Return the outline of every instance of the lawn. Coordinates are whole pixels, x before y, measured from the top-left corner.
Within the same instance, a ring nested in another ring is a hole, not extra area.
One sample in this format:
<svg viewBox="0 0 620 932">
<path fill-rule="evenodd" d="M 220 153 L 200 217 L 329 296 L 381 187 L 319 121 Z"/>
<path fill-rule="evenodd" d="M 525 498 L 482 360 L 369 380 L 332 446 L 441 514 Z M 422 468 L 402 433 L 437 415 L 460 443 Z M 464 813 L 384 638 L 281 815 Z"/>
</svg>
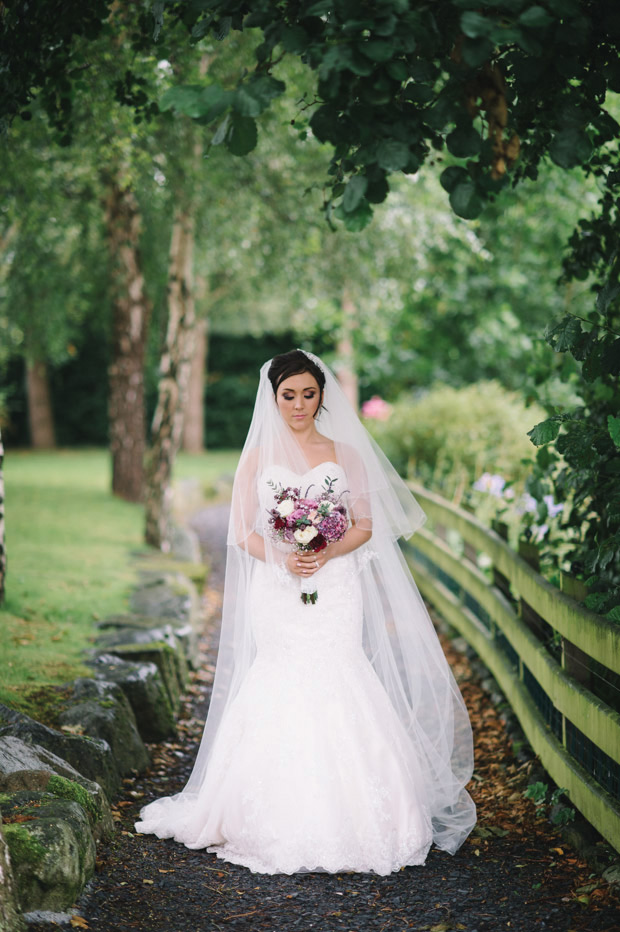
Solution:
<svg viewBox="0 0 620 932">
<path fill-rule="evenodd" d="M 142 544 L 143 507 L 116 499 L 110 493 L 110 458 L 105 450 L 68 450 L 47 452 L 9 451 L 5 458 L 6 508 L 6 539 L 8 558 L 7 595 L 0 616 L 0 700 L 44 719 L 49 687 L 89 673 L 82 663 L 82 653 L 92 642 L 96 622 L 109 614 L 124 611 L 135 575 L 130 554 L 147 549 Z M 203 488 L 209 489 L 221 474 L 234 471 L 238 454 L 224 452 L 179 457 L 175 478 L 196 477 Z"/>
</svg>

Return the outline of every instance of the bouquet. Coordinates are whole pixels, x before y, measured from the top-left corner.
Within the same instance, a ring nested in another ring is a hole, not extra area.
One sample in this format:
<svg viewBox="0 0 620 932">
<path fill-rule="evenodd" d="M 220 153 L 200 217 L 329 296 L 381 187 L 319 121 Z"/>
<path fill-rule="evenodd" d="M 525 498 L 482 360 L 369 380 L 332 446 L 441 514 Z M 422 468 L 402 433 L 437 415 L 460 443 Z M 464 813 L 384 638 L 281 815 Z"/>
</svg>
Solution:
<svg viewBox="0 0 620 932">
<path fill-rule="evenodd" d="M 348 527 L 347 511 L 341 501 L 342 493 L 338 494 L 333 491 L 334 480 L 326 477 L 323 488 L 316 497 L 309 498 L 310 486 L 302 497 L 300 488 L 282 486 L 282 484 L 268 483 L 274 490 L 275 505 L 269 512 L 269 527 L 272 539 L 294 545 L 298 551 L 316 553 L 325 548 L 328 544 L 342 539 Z M 315 604 L 318 598 L 318 593 L 311 578 L 301 578 L 301 599 L 304 604 Z"/>
</svg>

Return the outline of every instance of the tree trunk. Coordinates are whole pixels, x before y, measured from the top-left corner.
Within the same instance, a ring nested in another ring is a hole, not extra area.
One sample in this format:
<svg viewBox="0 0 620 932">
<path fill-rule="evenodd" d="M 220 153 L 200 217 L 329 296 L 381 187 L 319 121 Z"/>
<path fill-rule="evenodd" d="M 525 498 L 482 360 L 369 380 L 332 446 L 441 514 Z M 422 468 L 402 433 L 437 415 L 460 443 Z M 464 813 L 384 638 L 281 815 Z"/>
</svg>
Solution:
<svg viewBox="0 0 620 932">
<path fill-rule="evenodd" d="M 145 291 L 139 246 L 141 220 L 135 196 L 130 185 L 121 183 L 122 174 L 119 170 L 106 179 L 105 211 L 107 244 L 111 263 L 111 278 L 113 286 L 112 358 L 109 368 L 109 431 L 112 460 L 112 489 L 115 494 L 130 501 L 141 501 L 143 496 L 145 439 L 144 358 L 150 307 Z"/>
<path fill-rule="evenodd" d="M 37 360 L 26 360 L 26 386 L 31 445 L 37 449 L 47 449 L 56 447 L 54 426 L 47 368 L 45 362 Z"/>
<path fill-rule="evenodd" d="M 4 451 L 1 434 L 0 432 L 0 605 L 3 603 L 5 594 L 5 585 L 7 566 L 7 561 L 5 543 L 4 508 L 4 486 L 3 467 Z"/>
<path fill-rule="evenodd" d="M 191 453 L 200 453 L 204 448 L 204 399 L 206 366 L 208 343 L 208 320 L 204 318 L 197 321 L 194 332 L 194 340 L 183 428 L 183 440 L 182 445 L 184 450 Z"/>
<path fill-rule="evenodd" d="M 356 309 L 346 285 L 342 292 L 341 306 L 343 313 L 343 322 L 336 349 L 338 361 L 336 365 L 336 373 L 341 386 L 346 396 L 356 412 L 359 404 L 358 380 L 355 368 L 355 362 L 353 344 L 353 332 L 356 327 Z"/>
<path fill-rule="evenodd" d="M 180 208 L 175 217 L 171 239 L 168 296 L 168 324 L 164 351 L 161 359 L 158 399 L 152 427 L 153 440 L 147 468 L 145 541 L 149 544 L 165 551 L 170 550 L 169 490 L 173 463 L 181 441 L 184 413 L 192 359 L 195 322 L 193 279 L 194 221 L 190 208 Z"/>
</svg>

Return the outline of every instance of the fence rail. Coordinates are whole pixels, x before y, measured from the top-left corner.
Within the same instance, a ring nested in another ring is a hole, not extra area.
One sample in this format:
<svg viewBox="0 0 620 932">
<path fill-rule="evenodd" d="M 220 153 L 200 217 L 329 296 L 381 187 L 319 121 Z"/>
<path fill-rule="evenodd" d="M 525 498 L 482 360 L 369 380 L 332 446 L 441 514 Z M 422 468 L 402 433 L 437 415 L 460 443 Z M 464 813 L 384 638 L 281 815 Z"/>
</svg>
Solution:
<svg viewBox="0 0 620 932">
<path fill-rule="evenodd" d="M 422 593 L 471 645 L 491 671 L 514 710 L 529 741 L 555 783 L 567 789 L 571 802 L 619 852 L 620 848 L 620 625 L 593 613 L 545 580 L 495 532 L 485 527 L 474 516 L 412 482 L 411 488 L 429 517 L 427 522 L 403 548 Z"/>
</svg>

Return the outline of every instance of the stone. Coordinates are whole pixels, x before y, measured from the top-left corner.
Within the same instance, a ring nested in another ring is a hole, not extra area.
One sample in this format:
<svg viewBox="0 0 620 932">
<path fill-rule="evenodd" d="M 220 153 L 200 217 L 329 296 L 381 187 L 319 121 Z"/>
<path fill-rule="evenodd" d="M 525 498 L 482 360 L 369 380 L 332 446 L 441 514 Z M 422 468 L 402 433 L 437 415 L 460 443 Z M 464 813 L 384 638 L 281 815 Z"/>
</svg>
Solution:
<svg viewBox="0 0 620 932">
<path fill-rule="evenodd" d="M 72 905 L 94 871 L 95 855 L 95 844 L 86 813 L 76 801 L 56 798 L 46 793 L 24 792 L 13 798 L 13 807 L 9 816 L 3 811 L 3 834 L 9 849 L 19 906 L 24 912 L 35 910 L 62 910 Z"/>
<path fill-rule="evenodd" d="M 73 685 L 73 695 L 59 718 L 62 725 L 72 727 L 81 726 L 86 734 L 103 739 L 110 745 L 117 769 L 121 776 L 126 776 L 133 771 L 143 772 L 150 764 L 150 758 L 138 731 L 134 714 L 128 700 L 120 687 L 114 683 L 87 678 L 78 678 Z"/>
<path fill-rule="evenodd" d="M 170 537 L 170 552 L 175 559 L 197 564 L 201 562 L 201 550 L 199 540 L 197 534 L 190 528 L 174 524 L 172 527 Z"/>
<path fill-rule="evenodd" d="M 145 571 L 141 574 L 143 579 L 132 592 L 130 608 L 133 613 L 159 618 L 174 619 L 179 623 L 190 623 L 194 627 L 200 627 L 200 615 L 198 597 L 195 586 L 183 575 L 176 573 L 162 573 Z"/>
<path fill-rule="evenodd" d="M 166 625 L 161 630 L 161 619 L 135 614 L 121 614 L 109 616 L 98 624 L 99 629 L 103 630 L 107 636 L 97 638 L 97 644 L 103 647 L 107 646 L 113 647 L 120 643 L 146 643 L 146 640 L 166 640 L 171 646 L 176 647 L 176 641 L 180 642 L 181 647 L 188 662 L 194 670 L 198 667 L 200 655 L 198 637 L 198 632 L 187 622 L 166 619 Z M 111 629 L 115 629 L 119 632 L 137 630 L 151 633 L 151 637 L 147 639 L 123 635 L 107 634 Z M 167 631 L 167 636 L 163 638 L 158 637 L 159 630 Z"/>
<path fill-rule="evenodd" d="M 69 763 L 82 776 L 100 785 L 109 799 L 113 799 L 121 787 L 121 778 L 115 763 L 110 745 L 104 740 L 89 736 L 64 733 L 48 727 L 24 714 L 0 704 L 0 737 L 9 735 L 19 738 L 27 744 L 32 745 L 36 744 Z"/>
<path fill-rule="evenodd" d="M 106 649 L 125 644 L 145 644 L 155 641 L 161 641 L 167 644 L 174 650 L 180 650 L 180 645 L 172 626 L 168 624 L 160 624 L 160 626 L 148 629 L 132 627 L 122 627 L 105 630 L 98 635 L 95 643 L 98 649 Z"/>
<path fill-rule="evenodd" d="M 124 660 L 113 654 L 101 654 L 94 660 L 88 662 L 94 671 L 96 679 L 100 679 L 115 683 L 122 689 L 129 702 L 134 713 L 138 730 L 143 740 L 147 742 L 158 742 L 172 736 L 177 730 L 171 701 L 162 677 L 156 665 L 151 662 L 135 662 Z"/>
<path fill-rule="evenodd" d="M 29 745 L 14 736 L 0 737 L 0 793 L 10 795 L 24 790 L 46 792 L 57 797 L 74 800 L 80 804 L 88 816 L 95 839 L 110 838 L 114 831 L 112 815 L 106 795 L 98 784 L 85 778 L 65 761 L 38 745 Z"/>
<path fill-rule="evenodd" d="M 25 932 L 26 925 L 18 905 L 17 890 L 12 870 L 8 844 L 5 840 L 2 831 L 2 819 L 0 815 L 0 932 Z"/>
<path fill-rule="evenodd" d="M 181 651 L 172 649 L 169 645 L 161 641 L 155 641 L 145 644 L 128 644 L 118 645 L 106 653 L 113 653 L 122 659 L 137 662 L 155 663 L 165 684 L 174 714 L 180 710 L 180 696 L 188 677 L 187 668 L 184 656 Z"/>
</svg>

